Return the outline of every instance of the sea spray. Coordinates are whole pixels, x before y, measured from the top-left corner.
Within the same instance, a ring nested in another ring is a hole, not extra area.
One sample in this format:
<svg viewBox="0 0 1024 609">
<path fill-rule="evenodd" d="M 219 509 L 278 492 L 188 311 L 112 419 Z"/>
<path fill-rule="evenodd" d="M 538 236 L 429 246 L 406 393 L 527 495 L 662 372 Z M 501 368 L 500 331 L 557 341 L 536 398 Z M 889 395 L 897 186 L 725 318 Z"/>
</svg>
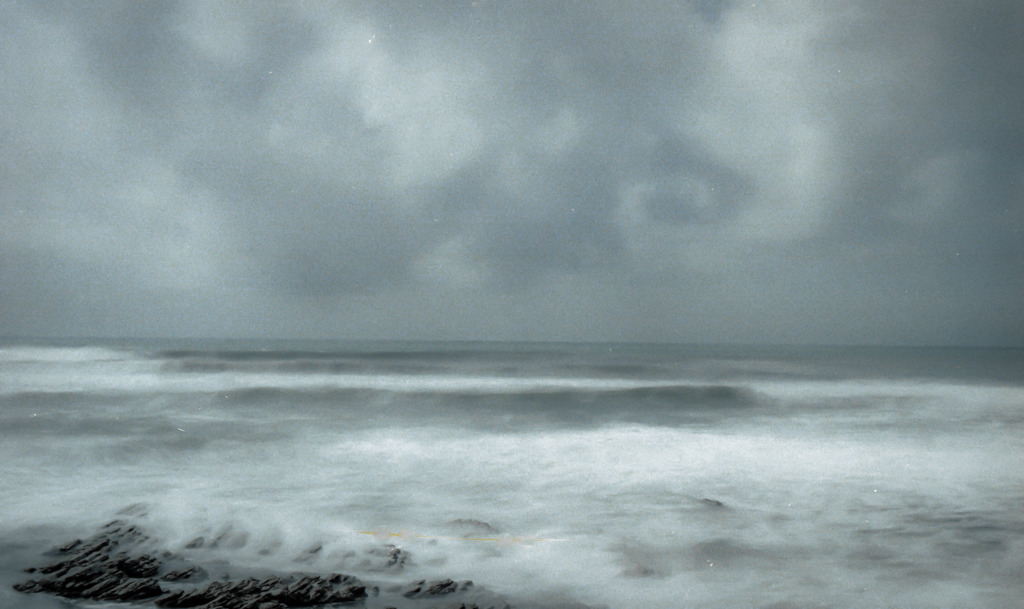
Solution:
<svg viewBox="0 0 1024 609">
<path fill-rule="evenodd" d="M 557 599 L 591 606 L 708 607 L 795 605 L 942 607 L 1004 607 L 1019 597 L 1024 534 L 1019 516 L 1024 478 L 1024 359 L 1017 351 L 860 349 L 820 351 L 624 345 L 390 344 L 181 344 L 147 343 L 109 345 L 9 346 L 0 350 L 1 530 L 7 549 L 2 580 L 10 587 L 47 549 L 87 535 L 131 505 L 145 506 L 134 517 L 168 550 L 205 564 L 280 572 L 338 572 L 393 585 L 437 579 L 468 580 L 508 598 Z M 8 606 L 39 607 L 45 597 L 16 593 L 6 588 Z M 381 567 L 392 550 L 404 557 L 399 571 Z M 490 528 L 466 532 L 472 521 Z"/>
</svg>

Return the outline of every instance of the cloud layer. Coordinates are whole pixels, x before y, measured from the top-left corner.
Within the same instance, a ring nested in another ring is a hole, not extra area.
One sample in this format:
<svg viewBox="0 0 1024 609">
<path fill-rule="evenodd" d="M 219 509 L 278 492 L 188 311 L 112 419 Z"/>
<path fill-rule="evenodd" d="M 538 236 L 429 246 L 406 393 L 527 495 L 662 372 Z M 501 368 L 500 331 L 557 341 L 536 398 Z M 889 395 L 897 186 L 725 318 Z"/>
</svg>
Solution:
<svg viewBox="0 0 1024 609">
<path fill-rule="evenodd" d="M 0 334 L 28 334 L 731 341 L 983 344 L 1024 344 L 1024 13 L 1015 2 L 962 2 L 937 12 L 924 5 L 859 2 L 717 3 L 698 0 L 668 3 L 337 3 L 5 3 L 0 8 Z"/>
</svg>

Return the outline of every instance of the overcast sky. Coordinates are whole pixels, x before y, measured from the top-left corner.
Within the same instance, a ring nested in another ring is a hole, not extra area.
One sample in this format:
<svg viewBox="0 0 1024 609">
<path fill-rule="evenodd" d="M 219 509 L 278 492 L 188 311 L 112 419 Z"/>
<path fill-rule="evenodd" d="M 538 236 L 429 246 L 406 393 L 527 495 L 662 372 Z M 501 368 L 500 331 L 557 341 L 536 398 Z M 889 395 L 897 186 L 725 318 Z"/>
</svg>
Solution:
<svg viewBox="0 0 1024 609">
<path fill-rule="evenodd" d="M 552 2 L 30 2 L 0 2 L 0 335 L 275 337 L 1024 345 L 1024 4 L 1018 0 L 969 2 L 808 1 Z"/>
</svg>

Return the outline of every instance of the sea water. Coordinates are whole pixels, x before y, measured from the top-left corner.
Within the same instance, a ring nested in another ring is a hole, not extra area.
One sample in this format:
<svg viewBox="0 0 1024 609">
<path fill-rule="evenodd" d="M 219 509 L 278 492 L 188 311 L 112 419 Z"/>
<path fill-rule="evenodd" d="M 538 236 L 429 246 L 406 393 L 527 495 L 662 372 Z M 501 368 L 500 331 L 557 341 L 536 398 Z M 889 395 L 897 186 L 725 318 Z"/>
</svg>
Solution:
<svg viewBox="0 0 1024 609">
<path fill-rule="evenodd" d="M 47 563 L 41 554 L 117 518 L 135 519 L 166 548 L 202 564 L 296 572 L 345 572 L 379 584 L 437 578 L 470 579 L 520 606 L 673 607 L 1018 607 L 1024 595 L 1024 355 L 1021 350 L 873 348 L 711 347 L 609 344 L 391 343 L 7 340 L 0 352 L 0 606 L 25 608 L 79 606 L 70 601 L 14 592 L 10 585 L 28 578 L 22 569 Z M 383 571 L 358 558 L 383 544 L 397 544 L 410 558 L 401 572 Z M 187 549 L 197 537 L 218 542 Z"/>
</svg>

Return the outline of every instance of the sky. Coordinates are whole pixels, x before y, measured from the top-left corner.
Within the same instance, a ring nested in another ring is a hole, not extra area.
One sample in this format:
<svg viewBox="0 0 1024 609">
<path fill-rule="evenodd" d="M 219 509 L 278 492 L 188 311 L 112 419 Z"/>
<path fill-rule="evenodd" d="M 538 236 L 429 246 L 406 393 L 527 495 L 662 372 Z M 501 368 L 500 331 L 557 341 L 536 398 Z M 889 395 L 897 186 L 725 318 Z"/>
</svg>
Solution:
<svg viewBox="0 0 1024 609">
<path fill-rule="evenodd" d="M 842 1 L 516 2 L 2 2 L 0 6 L 0 335 L 390 339 L 538 340 L 1024 346 L 1024 3 L 1017 1 L 900 2 Z"/>
</svg>

